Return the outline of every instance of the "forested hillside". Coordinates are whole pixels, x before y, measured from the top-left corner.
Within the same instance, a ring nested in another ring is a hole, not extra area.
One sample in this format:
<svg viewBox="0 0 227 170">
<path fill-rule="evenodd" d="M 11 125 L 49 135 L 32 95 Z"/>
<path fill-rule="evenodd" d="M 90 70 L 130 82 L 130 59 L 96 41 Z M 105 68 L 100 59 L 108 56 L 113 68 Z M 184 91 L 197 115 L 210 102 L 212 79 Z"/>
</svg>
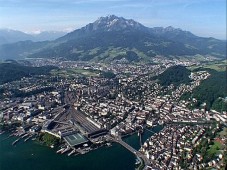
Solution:
<svg viewBox="0 0 227 170">
<path fill-rule="evenodd" d="M 57 68 L 52 66 L 36 67 L 22 66 L 22 65 L 15 63 L 1 63 L 0 66 L 0 84 L 6 83 L 11 81 L 18 80 L 23 77 L 29 77 L 27 76 L 37 75 L 48 74 L 52 69 Z"/>
<path fill-rule="evenodd" d="M 183 66 L 177 65 L 178 66 L 174 66 L 167 69 L 161 74 L 156 77 L 159 81 L 159 83 L 163 86 L 167 86 L 171 84 L 174 84 L 176 86 L 180 85 L 182 83 L 187 84 L 191 81 L 189 77 L 189 76 L 191 72 L 187 68 Z"/>
<path fill-rule="evenodd" d="M 207 70 L 211 75 L 209 78 L 201 82 L 200 86 L 197 87 L 193 90 L 192 94 L 188 93 L 184 94 L 182 97 L 182 99 L 188 100 L 191 96 L 192 97 L 197 99 L 197 102 L 191 107 L 198 107 L 202 105 L 200 104 L 206 103 L 206 107 L 209 111 L 209 109 L 214 109 L 218 111 L 227 111 L 227 102 L 226 98 L 227 96 L 226 77 L 226 72 L 224 71 L 217 71 L 209 69 L 204 69 L 202 70 Z"/>
</svg>

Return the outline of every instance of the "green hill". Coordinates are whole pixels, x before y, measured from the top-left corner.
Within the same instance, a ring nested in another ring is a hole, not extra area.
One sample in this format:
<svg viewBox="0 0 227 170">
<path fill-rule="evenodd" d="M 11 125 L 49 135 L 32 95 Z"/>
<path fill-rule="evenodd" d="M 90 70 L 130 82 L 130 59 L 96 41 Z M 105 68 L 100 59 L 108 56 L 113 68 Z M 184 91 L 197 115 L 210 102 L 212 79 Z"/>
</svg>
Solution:
<svg viewBox="0 0 227 170">
<path fill-rule="evenodd" d="M 182 83 L 187 84 L 191 81 L 189 77 L 190 73 L 191 73 L 187 68 L 183 66 L 177 65 L 178 66 L 174 66 L 167 69 L 161 74 L 156 77 L 159 81 L 159 83 L 163 86 L 167 86 L 171 84 L 175 85 L 176 86 L 180 85 Z"/>
<path fill-rule="evenodd" d="M 206 107 L 209 111 L 209 109 L 214 109 L 218 111 L 227 111 L 227 99 L 226 101 L 227 93 L 227 88 L 226 84 L 227 76 L 225 71 L 217 71 L 210 69 L 205 69 L 201 68 L 198 70 L 206 70 L 211 74 L 209 78 L 201 82 L 200 86 L 196 87 L 192 92 L 192 94 L 188 93 L 184 94 L 182 97 L 182 99 L 188 100 L 190 97 L 198 99 L 197 100 L 197 102 L 191 107 L 199 107 L 202 105 L 200 104 L 206 103 Z"/>
<path fill-rule="evenodd" d="M 13 62 L 14 63 L 1 63 L 0 66 L 0 84 L 6 83 L 12 81 L 21 79 L 23 77 L 29 77 L 35 75 L 40 75 L 49 74 L 49 73 L 52 69 L 57 68 L 52 66 L 37 67 L 23 66 L 17 63 Z"/>
</svg>

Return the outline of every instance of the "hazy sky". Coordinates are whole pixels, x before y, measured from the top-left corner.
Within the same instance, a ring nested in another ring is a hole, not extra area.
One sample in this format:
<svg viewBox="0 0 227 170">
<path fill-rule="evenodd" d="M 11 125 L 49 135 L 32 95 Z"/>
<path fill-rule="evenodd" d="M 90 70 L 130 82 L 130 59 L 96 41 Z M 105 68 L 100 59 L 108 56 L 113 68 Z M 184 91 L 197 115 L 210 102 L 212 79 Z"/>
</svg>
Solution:
<svg viewBox="0 0 227 170">
<path fill-rule="evenodd" d="M 164 27 L 171 26 L 190 31 L 197 35 L 208 37 L 215 37 L 221 39 L 226 39 L 226 0 L 0 0 L 0 28 L 8 28 L 27 32 L 44 31 L 48 30 L 69 31 L 80 28 L 91 22 L 93 22 L 100 17 L 112 14 L 129 19 L 133 19 L 149 27 L 155 27 L 160 26 Z"/>
</svg>

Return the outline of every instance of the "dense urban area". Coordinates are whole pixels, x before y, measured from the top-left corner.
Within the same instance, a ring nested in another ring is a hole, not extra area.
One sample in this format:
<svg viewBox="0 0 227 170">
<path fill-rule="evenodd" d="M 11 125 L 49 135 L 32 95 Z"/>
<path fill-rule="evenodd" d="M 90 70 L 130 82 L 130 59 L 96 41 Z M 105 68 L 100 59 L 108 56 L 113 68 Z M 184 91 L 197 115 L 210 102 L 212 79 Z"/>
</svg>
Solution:
<svg viewBox="0 0 227 170">
<path fill-rule="evenodd" d="M 139 63 L 135 64 L 128 63 L 124 60 L 115 61 L 108 64 L 87 62 L 69 61 L 63 61 L 55 59 L 33 59 L 26 61 L 4 63 L 6 69 L 9 64 L 16 66 L 11 69 L 11 81 L 6 74 L 1 78 L 0 93 L 0 105 L 1 133 L 10 132 L 9 137 L 17 136 L 16 140 L 12 143 L 12 147 L 22 141 L 35 140 L 44 145 L 57 149 L 57 153 L 61 154 L 74 155 L 84 154 L 105 145 L 110 145 L 114 142 L 123 146 L 136 156 L 136 169 L 225 169 L 227 161 L 227 112 L 227 100 L 225 80 L 227 75 L 223 74 L 224 79 L 212 79 L 213 74 L 222 74 L 210 68 L 206 68 L 206 64 L 196 61 L 160 58 L 156 57 L 151 65 Z M 139 135 L 141 145 L 139 150 L 134 149 L 122 139 L 135 133 Z M 151 131 L 154 126 L 162 126 L 161 130 L 144 141 L 140 139 L 145 129 Z M 210 85 L 200 89 L 207 80 Z M 214 62 L 212 58 L 208 57 L 206 62 Z M 18 70 L 24 69 L 14 74 L 14 69 Z M 215 95 L 211 93 L 213 88 Z"/>
</svg>

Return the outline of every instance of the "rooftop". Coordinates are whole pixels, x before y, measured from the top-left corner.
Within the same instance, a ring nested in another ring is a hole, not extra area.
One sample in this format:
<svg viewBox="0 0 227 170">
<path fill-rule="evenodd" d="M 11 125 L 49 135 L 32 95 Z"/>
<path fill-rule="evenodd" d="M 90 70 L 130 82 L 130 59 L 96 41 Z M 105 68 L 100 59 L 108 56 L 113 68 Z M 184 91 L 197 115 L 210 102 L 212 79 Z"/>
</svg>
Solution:
<svg viewBox="0 0 227 170">
<path fill-rule="evenodd" d="M 64 137 L 64 139 L 70 146 L 74 146 L 82 144 L 88 142 L 88 139 L 79 133 L 77 133 Z"/>
</svg>

